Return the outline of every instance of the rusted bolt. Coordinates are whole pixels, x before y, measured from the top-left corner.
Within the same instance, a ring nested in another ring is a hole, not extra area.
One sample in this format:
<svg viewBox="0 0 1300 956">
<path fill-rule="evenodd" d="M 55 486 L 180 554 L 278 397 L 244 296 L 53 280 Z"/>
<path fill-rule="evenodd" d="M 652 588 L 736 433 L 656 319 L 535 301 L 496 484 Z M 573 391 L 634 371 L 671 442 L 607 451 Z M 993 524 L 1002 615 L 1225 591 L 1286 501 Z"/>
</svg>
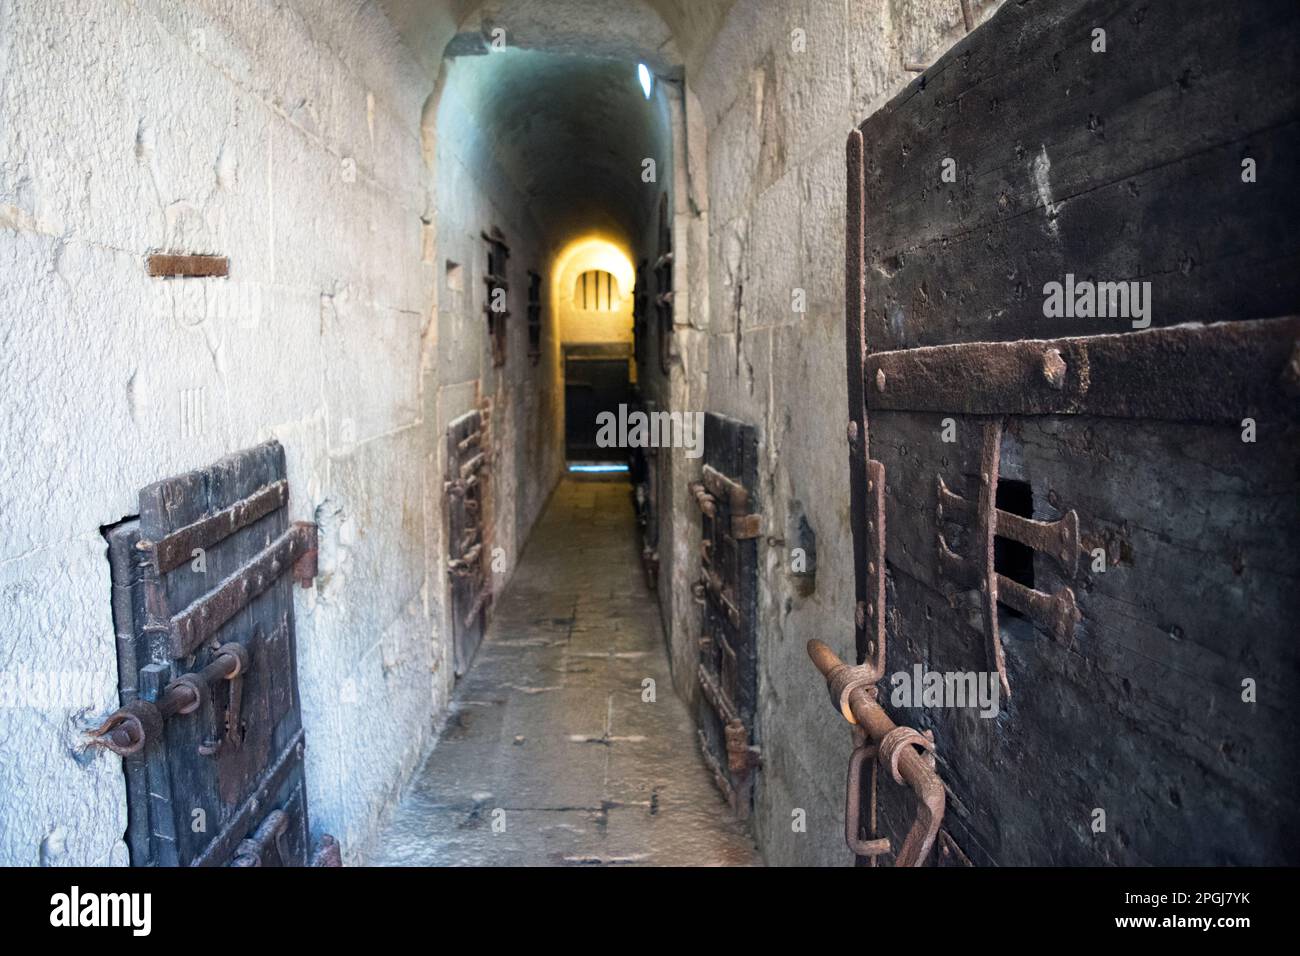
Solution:
<svg viewBox="0 0 1300 956">
<path fill-rule="evenodd" d="M 865 626 L 865 606 L 863 602 L 858 602 L 855 609 L 855 618 L 856 626 L 860 629 Z"/>
<path fill-rule="evenodd" d="M 876 386 L 878 391 L 884 393 L 886 386 L 886 376 L 883 369 L 878 369 L 876 375 Z"/>
<path fill-rule="evenodd" d="M 874 619 L 875 613 L 874 603 L 870 602 L 867 605 L 867 614 Z"/>
<path fill-rule="evenodd" d="M 1064 387 L 1065 381 L 1066 365 L 1058 349 L 1049 348 L 1042 355 L 1042 369 L 1044 377 L 1050 387 L 1056 390 L 1060 390 Z"/>
</svg>

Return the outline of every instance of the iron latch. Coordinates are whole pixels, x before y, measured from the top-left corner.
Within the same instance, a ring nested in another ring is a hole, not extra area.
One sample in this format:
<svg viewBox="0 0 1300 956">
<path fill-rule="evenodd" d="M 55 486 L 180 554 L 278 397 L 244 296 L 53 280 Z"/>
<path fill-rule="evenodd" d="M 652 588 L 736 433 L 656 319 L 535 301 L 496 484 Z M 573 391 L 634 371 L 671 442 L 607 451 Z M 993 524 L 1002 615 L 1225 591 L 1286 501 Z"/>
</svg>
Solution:
<svg viewBox="0 0 1300 956">
<path fill-rule="evenodd" d="M 88 734 L 93 745 L 102 746 L 124 757 L 141 751 L 150 742 L 160 739 L 164 721 L 170 717 L 188 715 L 197 711 L 210 696 L 212 685 L 228 681 L 229 691 L 225 722 L 225 734 L 220 743 L 213 742 L 208 755 L 214 754 L 223 745 L 237 750 L 243 738 L 240 716 L 243 676 L 249 667 L 248 652 L 242 644 L 231 642 L 221 646 L 210 663 L 200 671 L 183 674 L 169 682 L 156 702 L 138 698 L 119 708 Z"/>
<path fill-rule="evenodd" d="M 872 802 L 870 826 L 874 832 L 876 777 L 878 767 L 885 767 L 896 784 L 909 786 L 918 798 L 916 817 L 895 859 L 895 866 L 914 867 L 923 865 L 935 841 L 946 809 L 946 789 L 935 768 L 933 735 L 896 725 L 876 700 L 876 674 L 873 665 L 852 666 L 842 662 L 826 644 L 815 639 L 808 642 L 808 652 L 816 667 L 825 676 L 834 707 L 854 726 L 855 748 L 849 764 L 846 806 L 846 842 L 853 853 L 874 859 L 892 848 L 889 839 L 873 837 L 864 840 L 858 837 L 861 773 L 867 760 L 872 760 Z"/>
</svg>

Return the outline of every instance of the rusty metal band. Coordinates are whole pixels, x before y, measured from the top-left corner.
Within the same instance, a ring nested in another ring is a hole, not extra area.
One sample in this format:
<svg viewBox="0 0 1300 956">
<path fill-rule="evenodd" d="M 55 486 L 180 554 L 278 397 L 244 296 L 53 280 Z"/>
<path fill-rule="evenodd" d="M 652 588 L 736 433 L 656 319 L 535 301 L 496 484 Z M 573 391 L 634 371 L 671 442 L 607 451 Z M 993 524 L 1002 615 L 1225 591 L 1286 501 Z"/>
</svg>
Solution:
<svg viewBox="0 0 1300 956">
<path fill-rule="evenodd" d="M 861 606 L 864 619 L 857 632 L 866 636 L 867 641 L 862 660 L 874 670 L 876 680 L 883 676 L 886 666 L 886 591 L 885 568 L 886 542 L 886 516 L 885 505 L 886 475 L 883 463 L 869 459 L 866 463 L 867 481 L 865 503 L 867 509 L 865 544 L 865 604 Z M 853 534 L 859 534 L 856 525 Z"/>
<path fill-rule="evenodd" d="M 995 570 L 995 539 L 997 532 L 996 490 L 998 485 L 1003 424 L 1000 418 L 985 423 L 983 431 L 975 537 L 975 559 L 981 587 L 981 605 L 989 656 L 997 672 L 1006 699 L 1010 699 L 1010 689 L 1000 631 L 998 612 L 998 590 L 999 576 Z"/>
<path fill-rule="evenodd" d="M 249 562 L 224 580 L 212 591 L 199 598 L 169 620 L 173 656 L 179 658 L 191 653 L 255 598 L 269 588 L 301 557 L 316 549 L 316 526 L 305 522 L 297 522 Z"/>
<path fill-rule="evenodd" d="M 168 534 L 153 545 L 159 573 L 166 573 L 192 559 L 194 549 L 206 549 L 286 504 L 289 496 L 288 481 L 278 480 L 215 514 L 192 523 Z"/>
<path fill-rule="evenodd" d="M 265 774 L 256 790 L 239 808 L 229 822 L 190 864 L 195 867 L 212 866 L 229 857 L 251 828 L 256 815 L 271 802 L 273 797 L 282 787 L 294 765 L 302 760 L 301 750 L 304 745 L 304 731 L 300 728 L 287 743 L 274 763 Z"/>
<path fill-rule="evenodd" d="M 932 738 L 896 724 L 876 701 L 866 694 L 853 694 L 851 702 L 859 733 L 854 735 L 857 747 L 873 743 L 877 748 L 877 763 L 889 766 L 897 782 L 908 785 L 917 797 L 915 818 L 895 859 L 895 866 L 922 866 L 932 847 L 946 809 L 946 789 L 935 768 Z M 841 679 L 846 666 L 824 642 L 814 639 L 806 645 L 810 658 L 831 687 L 831 679 Z M 923 747 L 929 754 L 919 754 L 905 744 Z"/>
<path fill-rule="evenodd" d="M 730 512 L 730 536 L 736 540 L 746 540 L 759 537 L 762 528 L 761 515 L 750 511 L 751 494 L 745 486 L 710 466 L 703 465 L 703 485 L 711 499 L 707 503 L 700 499 L 700 492 L 692 488 L 702 511 L 712 517 L 714 513 L 714 499 L 723 498 L 727 500 Z"/>
<path fill-rule="evenodd" d="M 1082 618 L 1073 590 L 1063 586 L 1051 594 L 1025 586 L 1000 573 L 995 575 L 998 599 L 1025 616 L 1067 646 L 1072 641 L 1075 627 Z M 978 572 L 971 562 L 951 551 L 940 534 L 937 539 L 939 572 L 945 578 L 962 588 L 977 588 L 983 584 Z"/>
<path fill-rule="evenodd" d="M 224 256 L 191 254 L 153 253 L 146 258 L 146 273 L 152 277 L 177 278 L 215 278 L 226 277 L 229 273 L 229 258 Z"/>
<path fill-rule="evenodd" d="M 1044 340 L 952 344 L 873 353 L 866 358 L 862 379 L 877 386 L 866 390 L 868 409 L 987 415 L 1075 415 L 1201 422 L 1239 422 L 1244 416 L 1293 415 L 1298 413 L 1296 352 L 1300 331 L 1300 316 L 1176 326 L 1123 333 Z"/>
<path fill-rule="evenodd" d="M 1025 545 L 1038 552 L 1051 555 L 1071 577 L 1076 576 L 1080 551 L 1078 514 L 1073 510 L 1066 512 L 1061 518 L 1051 521 L 1038 520 L 996 509 L 996 535 Z M 939 501 L 937 517 L 939 521 L 950 520 L 955 516 L 969 520 L 975 516 L 975 509 L 967 499 L 951 491 L 940 475 L 937 479 Z"/>
<path fill-rule="evenodd" d="M 230 867 L 257 867 L 263 865 L 263 856 L 272 846 L 276 847 L 282 861 L 286 858 L 282 839 L 288 829 L 290 820 L 288 814 L 280 808 L 272 811 L 250 836 L 239 843 Z"/>
<path fill-rule="evenodd" d="M 732 703 L 724 695 L 711 674 L 704 665 L 700 664 L 697 670 L 697 677 L 704 697 L 725 724 L 740 718 Z"/>
<path fill-rule="evenodd" d="M 878 757 L 880 764 L 887 767 L 896 783 L 903 786 L 905 782 L 899 768 L 899 761 L 906 746 L 917 746 L 933 755 L 936 746 L 931 738 L 908 726 L 898 726 L 886 734 L 880 742 L 878 748 Z"/>
<path fill-rule="evenodd" d="M 749 745 L 749 730 L 738 717 L 727 721 L 724 727 L 725 744 L 728 757 L 728 769 L 734 775 L 741 777 L 749 773 L 757 763 L 756 755 Z"/>
<path fill-rule="evenodd" d="M 827 682 L 831 700 L 850 724 L 857 725 L 858 722 L 852 711 L 849 698 L 855 690 L 863 689 L 874 699 L 877 695 L 876 685 L 882 675 L 871 665 L 853 665 L 842 664 L 827 675 Z"/>
<path fill-rule="evenodd" d="M 744 514 L 748 511 L 749 492 L 744 486 L 709 465 L 704 465 L 702 470 L 703 482 L 709 493 L 716 498 L 727 497 L 733 511 Z"/>
<path fill-rule="evenodd" d="M 1081 617 L 1073 591 L 1067 587 L 1060 588 L 1051 594 L 1027 587 L 1004 576 L 998 575 L 1000 599 L 1010 607 L 1030 618 L 1050 633 L 1060 643 L 1067 645 L 1072 641 L 1075 628 Z"/>
<path fill-rule="evenodd" d="M 715 498 L 705 490 L 703 482 L 697 482 L 688 483 L 688 489 L 700 511 L 705 515 L 711 518 L 715 515 Z"/>
<path fill-rule="evenodd" d="M 463 623 L 465 627 L 470 627 L 474 623 L 476 618 L 484 609 L 491 599 L 491 589 L 485 585 L 481 585 L 479 589 L 478 593 L 474 602 L 470 609 L 466 614 Z"/>
<path fill-rule="evenodd" d="M 702 582 L 706 593 L 713 601 L 721 612 L 725 614 L 732 626 L 737 628 L 741 626 L 742 617 L 739 609 L 727 593 L 727 589 L 723 580 L 718 574 L 706 566 L 703 570 Z"/>
<path fill-rule="evenodd" d="M 702 756 L 712 775 L 716 784 L 726 798 L 729 804 L 743 820 L 747 817 L 749 812 L 748 801 L 740 801 L 728 775 L 713 753 L 706 735 L 703 729 L 697 728 L 697 738 Z"/>
<path fill-rule="evenodd" d="M 874 760 L 878 749 L 874 744 L 866 743 L 855 748 L 850 758 L 847 779 L 845 819 L 845 837 L 848 848 L 858 856 L 873 858 L 891 851 L 891 841 L 887 838 L 861 839 L 858 834 L 861 818 L 861 779 L 863 766 Z M 871 764 L 874 774 L 874 763 Z"/>
<path fill-rule="evenodd" d="M 123 757 L 132 755 L 143 749 L 149 741 L 160 739 L 164 719 L 156 704 L 138 697 L 124 705 L 104 720 L 99 727 L 87 732 L 91 744 L 102 746 Z"/>
<path fill-rule="evenodd" d="M 103 746 L 124 757 L 140 751 L 152 741 L 160 739 L 164 721 L 173 716 L 190 714 L 198 710 L 210 696 L 210 684 L 222 680 L 233 680 L 248 667 L 248 651 L 236 642 L 222 646 L 209 664 L 200 671 L 183 674 L 169 682 L 155 701 L 137 698 L 108 716 L 99 727 L 87 733 L 92 743 Z"/>
<path fill-rule="evenodd" d="M 863 241 L 865 230 L 863 160 L 864 145 L 861 130 L 853 129 L 846 141 L 846 180 L 845 327 L 848 410 L 847 437 L 849 465 L 850 507 L 854 562 L 855 608 L 863 612 L 855 614 L 855 661 L 865 661 L 870 653 L 871 630 L 866 612 L 875 588 L 867 571 L 869 540 L 875 534 L 868 526 L 873 508 L 868 490 L 868 428 L 864 390 L 864 363 L 867 350 L 865 338 L 865 287 Z"/>
</svg>

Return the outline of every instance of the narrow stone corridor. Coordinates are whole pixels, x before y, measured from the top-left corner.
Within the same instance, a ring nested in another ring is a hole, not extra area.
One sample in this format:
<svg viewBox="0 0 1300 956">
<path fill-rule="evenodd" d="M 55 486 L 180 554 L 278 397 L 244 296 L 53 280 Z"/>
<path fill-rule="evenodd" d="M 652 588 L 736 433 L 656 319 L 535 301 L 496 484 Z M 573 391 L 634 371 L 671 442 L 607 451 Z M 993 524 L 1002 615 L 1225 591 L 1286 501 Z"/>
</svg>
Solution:
<svg viewBox="0 0 1300 956">
<path fill-rule="evenodd" d="M 699 753 L 693 721 L 672 686 L 657 605 L 644 584 L 636 550 L 630 487 L 623 481 L 567 478 L 560 484 L 529 541 L 513 579 L 496 602 L 492 624 L 469 672 L 457 684 L 445 729 L 366 861 L 376 865 L 741 865 L 761 863 L 751 837 L 719 794 Z M 654 701 L 643 700 L 647 679 L 653 680 Z"/>
</svg>

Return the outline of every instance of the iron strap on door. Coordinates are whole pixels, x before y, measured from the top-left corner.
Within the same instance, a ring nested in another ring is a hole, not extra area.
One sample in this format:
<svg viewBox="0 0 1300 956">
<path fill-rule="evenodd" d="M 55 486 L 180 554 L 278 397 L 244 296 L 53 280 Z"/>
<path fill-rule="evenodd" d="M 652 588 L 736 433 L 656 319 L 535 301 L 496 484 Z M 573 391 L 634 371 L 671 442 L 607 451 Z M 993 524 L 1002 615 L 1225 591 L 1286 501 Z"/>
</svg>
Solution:
<svg viewBox="0 0 1300 956">
<path fill-rule="evenodd" d="M 117 636 L 121 707 L 90 733 L 90 740 L 123 756 L 128 790 L 128 847 L 133 865 L 303 865 L 311 859 L 303 763 L 304 741 L 297 690 L 292 581 L 309 588 L 316 575 L 316 525 L 287 522 L 288 487 L 282 447 L 273 441 L 225 458 L 207 469 L 177 476 L 147 487 L 140 493 L 140 516 L 107 532 L 113 583 L 113 614 Z M 327 837 L 317 861 L 338 863 L 338 844 Z"/>
</svg>

